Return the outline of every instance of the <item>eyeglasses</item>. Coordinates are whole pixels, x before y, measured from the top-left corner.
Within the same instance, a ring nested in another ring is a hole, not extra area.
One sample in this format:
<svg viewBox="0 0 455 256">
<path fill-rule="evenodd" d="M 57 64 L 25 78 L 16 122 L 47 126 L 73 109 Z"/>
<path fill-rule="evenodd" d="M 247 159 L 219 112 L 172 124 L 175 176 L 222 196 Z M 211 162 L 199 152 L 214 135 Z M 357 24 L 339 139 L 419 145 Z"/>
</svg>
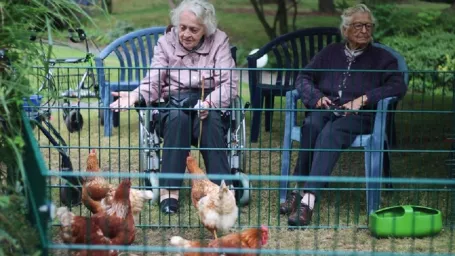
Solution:
<svg viewBox="0 0 455 256">
<path fill-rule="evenodd" d="M 373 23 L 353 23 L 348 25 L 352 26 L 355 30 L 358 30 L 356 31 L 362 30 L 362 29 L 364 26 L 367 31 L 371 31 L 373 27 L 374 29 L 375 24 Z"/>
</svg>

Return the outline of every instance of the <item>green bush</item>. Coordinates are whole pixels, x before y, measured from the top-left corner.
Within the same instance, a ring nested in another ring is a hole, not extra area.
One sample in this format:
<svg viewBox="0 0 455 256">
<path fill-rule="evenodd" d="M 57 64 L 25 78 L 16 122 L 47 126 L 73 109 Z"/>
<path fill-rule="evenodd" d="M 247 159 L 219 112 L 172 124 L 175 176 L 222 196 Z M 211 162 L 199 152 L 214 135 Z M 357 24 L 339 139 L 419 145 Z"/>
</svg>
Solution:
<svg viewBox="0 0 455 256">
<path fill-rule="evenodd" d="M 440 18 L 441 14 L 439 11 L 427 10 L 421 11 L 416 14 L 414 10 L 401 9 L 394 5 L 378 5 L 373 8 L 373 12 L 377 21 L 377 26 L 375 30 L 375 38 L 380 39 L 387 37 L 401 35 L 417 35 L 423 31 L 437 29 L 438 27 L 436 23 Z"/>
<path fill-rule="evenodd" d="M 14 195 L 4 196 L 0 195 L 0 255 L 39 255 L 39 237 L 36 230 L 32 227 L 26 218 L 27 214 L 25 202 L 25 197 Z"/>
<path fill-rule="evenodd" d="M 453 3 L 453 0 L 423 0 L 424 2 L 437 3 L 445 3 L 449 4 Z"/>
<path fill-rule="evenodd" d="M 453 45 L 455 45 L 455 34 L 438 30 L 440 31 L 425 31 L 419 36 L 398 36 L 383 38 L 381 42 L 395 49 L 403 55 L 406 60 L 409 70 L 418 72 L 413 73 L 413 78 L 423 81 L 419 82 L 414 82 L 414 88 L 420 90 L 427 86 L 440 87 L 447 85 L 444 81 L 446 76 L 442 74 L 433 76 L 428 76 L 430 75 L 418 71 L 433 71 L 438 70 L 438 67 L 447 65 L 447 56 L 454 56 Z M 431 78 L 431 82 L 427 81 Z"/>
</svg>

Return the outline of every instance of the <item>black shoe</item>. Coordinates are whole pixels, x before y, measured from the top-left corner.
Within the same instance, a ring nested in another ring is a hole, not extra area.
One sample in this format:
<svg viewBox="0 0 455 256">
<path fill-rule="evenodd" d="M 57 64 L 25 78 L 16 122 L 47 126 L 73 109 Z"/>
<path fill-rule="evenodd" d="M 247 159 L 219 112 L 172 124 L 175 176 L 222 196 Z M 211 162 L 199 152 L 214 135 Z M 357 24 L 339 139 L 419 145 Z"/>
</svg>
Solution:
<svg viewBox="0 0 455 256">
<path fill-rule="evenodd" d="M 164 199 L 160 204 L 161 212 L 168 214 L 173 214 L 178 212 L 179 204 L 178 200 L 177 200 L 173 198 L 167 198 L 169 199 Z"/>
</svg>

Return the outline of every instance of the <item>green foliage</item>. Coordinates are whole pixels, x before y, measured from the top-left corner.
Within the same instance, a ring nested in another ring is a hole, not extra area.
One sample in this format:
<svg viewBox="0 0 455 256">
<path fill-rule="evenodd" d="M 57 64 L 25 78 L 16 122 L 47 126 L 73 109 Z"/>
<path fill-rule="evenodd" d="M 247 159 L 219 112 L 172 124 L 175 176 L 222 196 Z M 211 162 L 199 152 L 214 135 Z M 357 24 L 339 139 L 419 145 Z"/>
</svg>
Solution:
<svg viewBox="0 0 455 256">
<path fill-rule="evenodd" d="M 379 39 L 386 37 L 404 35 L 417 35 L 423 31 L 430 30 L 437 28 L 436 23 L 442 12 L 433 10 L 425 10 L 419 11 L 416 15 L 416 12 L 412 10 L 399 8 L 395 5 L 378 5 L 373 8 L 374 15 L 377 21 L 377 26 L 375 32 L 375 38 Z"/>
<path fill-rule="evenodd" d="M 350 7 L 352 5 L 346 1 L 348 0 L 339 0 L 334 3 L 336 9 L 340 11 L 344 10 Z"/>
<path fill-rule="evenodd" d="M 10 196 L 0 196 L 0 255 L 31 255 L 39 253 L 38 244 L 39 246 L 39 237 L 37 233 L 30 224 L 26 218 L 27 214 L 24 197 L 12 195 Z"/>
<path fill-rule="evenodd" d="M 450 55 L 446 53 L 444 60 L 437 68 L 438 71 L 446 72 L 447 73 L 443 73 L 441 80 L 442 83 L 455 85 L 455 54 Z"/>
<path fill-rule="evenodd" d="M 126 21 L 117 21 L 115 25 L 111 30 L 104 34 L 104 39 L 103 37 L 102 41 L 109 43 L 122 36 L 126 34 L 135 30 L 139 29 L 140 28 L 135 28 L 133 23 Z"/>
<path fill-rule="evenodd" d="M 453 56 L 453 45 L 455 45 L 455 34 L 439 31 L 425 31 L 419 36 L 397 36 L 384 38 L 381 42 L 395 49 L 403 55 L 406 60 L 409 69 L 413 71 L 418 71 L 427 70 L 434 71 L 441 67 L 453 68 L 453 59 L 447 60 L 447 56 Z M 431 78 L 431 82 L 417 82 L 413 85 L 419 90 L 425 87 L 431 86 L 437 87 L 448 86 L 444 81 L 449 77 L 446 75 L 442 74 Z M 429 78 L 423 73 L 419 72 L 417 78 L 423 80 L 428 80 Z"/>
<path fill-rule="evenodd" d="M 23 192 L 29 191 L 20 186 L 25 175 L 25 171 L 23 167 L 22 150 L 24 146 L 21 114 L 23 99 L 28 97 L 36 91 L 31 85 L 31 79 L 35 79 L 33 65 L 38 64 L 46 68 L 47 62 L 43 56 L 52 56 L 53 33 L 60 28 L 80 24 L 78 17 L 82 16 L 89 19 L 78 5 L 72 0 L 0 0 L 0 50 L 6 54 L 0 61 L 0 181 L 0 255 L 30 255 L 37 250 L 38 238 L 25 216 L 27 212 Z M 31 28 L 37 28 L 43 31 L 39 36 L 45 38 L 49 43 L 48 47 L 43 47 L 39 44 L 30 42 Z"/>
<path fill-rule="evenodd" d="M 453 3 L 453 0 L 424 0 L 422 1 L 433 3 L 445 3 L 449 4 Z"/>
</svg>

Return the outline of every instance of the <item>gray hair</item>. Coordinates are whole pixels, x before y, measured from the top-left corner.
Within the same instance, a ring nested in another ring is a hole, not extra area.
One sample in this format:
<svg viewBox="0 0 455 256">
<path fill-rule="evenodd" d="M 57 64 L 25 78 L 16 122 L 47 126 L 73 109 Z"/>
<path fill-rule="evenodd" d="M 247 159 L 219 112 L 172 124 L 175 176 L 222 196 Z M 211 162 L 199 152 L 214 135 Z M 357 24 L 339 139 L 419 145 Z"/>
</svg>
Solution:
<svg viewBox="0 0 455 256">
<path fill-rule="evenodd" d="M 358 4 L 354 6 L 346 9 L 342 12 L 341 18 L 340 31 L 342 36 L 344 37 L 343 28 L 347 28 L 352 21 L 352 16 L 357 13 L 368 13 L 373 23 L 376 25 L 376 20 L 373 14 L 369 8 L 364 4 Z"/>
<path fill-rule="evenodd" d="M 214 6 L 206 0 L 184 0 L 174 9 L 170 13 L 172 25 L 178 30 L 179 29 L 180 15 L 183 11 L 190 11 L 195 14 L 197 18 L 201 20 L 205 27 L 205 35 L 209 36 L 215 33 L 217 28 L 217 23 Z"/>
</svg>

